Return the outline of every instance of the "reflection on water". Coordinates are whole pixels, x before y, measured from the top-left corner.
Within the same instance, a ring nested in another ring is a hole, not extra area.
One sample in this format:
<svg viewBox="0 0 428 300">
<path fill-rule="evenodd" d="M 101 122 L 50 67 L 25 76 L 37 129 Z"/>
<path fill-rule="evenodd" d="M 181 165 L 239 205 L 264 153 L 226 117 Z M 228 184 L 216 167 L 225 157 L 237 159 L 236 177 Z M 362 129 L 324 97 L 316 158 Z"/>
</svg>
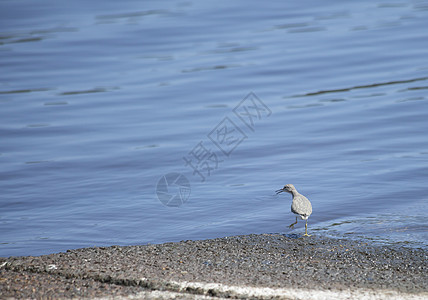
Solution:
<svg viewBox="0 0 428 300">
<path fill-rule="evenodd" d="M 64 95 L 62 96 L 68 95 L 72 95 L 85 94 L 92 93 L 107 92 L 107 89 L 105 88 L 93 88 L 93 89 L 77 91 L 69 91 L 60 93 L 60 95 Z"/>
<path fill-rule="evenodd" d="M 423 78 L 418 78 L 406 80 L 393 81 L 381 83 L 376 83 L 372 84 L 355 86 L 347 88 L 336 89 L 332 90 L 326 90 L 314 92 L 307 93 L 300 95 L 296 95 L 293 97 L 298 97 L 311 96 L 324 94 L 328 93 L 332 93 L 345 92 L 357 89 L 364 89 L 378 87 L 386 85 L 393 85 L 398 84 L 411 83 L 419 81 L 424 81 L 428 80 L 428 77 L 421 77 Z M 414 90 L 421 89 L 423 88 L 417 87 L 411 87 L 406 89 L 410 90 Z M 377 95 L 385 95 L 383 94 L 373 94 L 370 96 Z M 364 96 L 360 96 L 365 98 L 369 96 L 366 95 Z"/>
</svg>

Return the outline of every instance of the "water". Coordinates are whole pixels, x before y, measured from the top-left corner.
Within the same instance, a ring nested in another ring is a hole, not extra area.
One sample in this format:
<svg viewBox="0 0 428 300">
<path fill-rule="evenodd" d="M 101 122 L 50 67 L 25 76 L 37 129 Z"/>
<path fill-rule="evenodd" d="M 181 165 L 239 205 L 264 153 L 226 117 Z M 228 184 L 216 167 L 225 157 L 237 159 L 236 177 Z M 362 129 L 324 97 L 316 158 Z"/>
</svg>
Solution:
<svg viewBox="0 0 428 300">
<path fill-rule="evenodd" d="M 1 1 L 0 13 L 0 256 L 46 254 L 80 247 L 156 243 L 254 233 L 300 233 L 305 230 L 302 220 L 292 231 L 286 227 L 295 220 L 290 211 L 290 195 L 275 196 L 274 191 L 291 182 L 312 201 L 314 213 L 309 220 L 309 232 L 313 234 L 365 239 L 371 242 L 426 247 L 428 243 L 427 193 L 428 171 L 428 33 L 428 1 L 361 1 L 352 4 L 336 1 L 289 3 L 278 1 L 269 4 L 243 1 L 202 3 L 187 1 L 130 1 L 95 1 L 89 2 L 38 1 L 37 6 L 29 2 Z M 156 195 L 157 184 L 164 174 L 179 173 L 189 180 L 190 191 L 170 186 L 172 193 L 180 192 L 186 202 L 178 207 L 164 206 Z M 234 113 L 234 109 L 252 91 L 266 107 L 249 127 Z M 209 153 L 210 174 L 205 167 L 198 175 L 182 158 L 192 158 L 192 151 L 200 155 Z M 215 142 L 225 128 L 234 129 L 234 138 Z M 217 146 L 225 147 L 228 157 Z"/>
</svg>

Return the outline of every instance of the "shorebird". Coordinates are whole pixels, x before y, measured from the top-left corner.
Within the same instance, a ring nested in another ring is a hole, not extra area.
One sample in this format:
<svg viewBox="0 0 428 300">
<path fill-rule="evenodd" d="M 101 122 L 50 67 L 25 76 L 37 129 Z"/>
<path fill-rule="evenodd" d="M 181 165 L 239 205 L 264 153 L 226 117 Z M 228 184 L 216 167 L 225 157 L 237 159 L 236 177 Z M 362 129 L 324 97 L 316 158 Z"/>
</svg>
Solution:
<svg viewBox="0 0 428 300">
<path fill-rule="evenodd" d="M 278 194 L 282 192 L 287 192 L 291 194 L 292 194 L 293 198 L 292 199 L 291 212 L 301 217 L 301 219 L 306 220 L 305 228 L 305 232 L 304 236 L 310 236 L 307 232 L 307 221 L 312 212 L 312 206 L 310 201 L 304 196 L 297 191 L 295 187 L 291 184 L 287 184 L 281 189 L 276 191 L 277 195 Z M 290 225 L 289 224 L 289 228 L 293 228 L 295 224 L 297 224 L 298 220 L 298 216 L 296 216 L 296 221 Z"/>
</svg>

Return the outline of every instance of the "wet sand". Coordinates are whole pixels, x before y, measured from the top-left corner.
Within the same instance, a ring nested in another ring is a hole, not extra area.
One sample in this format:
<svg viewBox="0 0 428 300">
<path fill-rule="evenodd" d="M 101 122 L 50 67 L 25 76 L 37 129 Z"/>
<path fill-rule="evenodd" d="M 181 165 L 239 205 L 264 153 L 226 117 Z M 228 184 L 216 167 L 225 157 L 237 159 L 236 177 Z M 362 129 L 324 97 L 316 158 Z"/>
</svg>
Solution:
<svg viewBox="0 0 428 300">
<path fill-rule="evenodd" d="M 138 246 L 121 246 L 86 248 L 36 257 L 18 257 L 0 258 L 0 298 L 81 298 L 112 297 L 165 299 L 224 298 L 284 299 L 312 299 L 345 298 L 383 299 L 428 299 L 427 249 L 416 249 L 403 247 L 371 245 L 366 242 L 313 236 L 305 238 L 275 234 L 263 234 L 229 237 L 206 240 Z"/>
</svg>

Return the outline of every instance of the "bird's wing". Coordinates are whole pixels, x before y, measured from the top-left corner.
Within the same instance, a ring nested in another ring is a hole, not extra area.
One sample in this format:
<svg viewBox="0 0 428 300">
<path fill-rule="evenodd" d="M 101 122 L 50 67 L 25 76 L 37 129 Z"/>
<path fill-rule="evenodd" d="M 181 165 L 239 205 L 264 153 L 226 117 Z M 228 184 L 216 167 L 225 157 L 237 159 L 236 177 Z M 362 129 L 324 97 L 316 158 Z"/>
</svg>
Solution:
<svg viewBox="0 0 428 300">
<path fill-rule="evenodd" d="M 305 196 L 301 195 L 297 195 L 293 200 L 291 208 L 291 211 L 296 214 L 308 216 L 311 215 L 312 211 L 312 207 L 310 202 Z"/>
</svg>

